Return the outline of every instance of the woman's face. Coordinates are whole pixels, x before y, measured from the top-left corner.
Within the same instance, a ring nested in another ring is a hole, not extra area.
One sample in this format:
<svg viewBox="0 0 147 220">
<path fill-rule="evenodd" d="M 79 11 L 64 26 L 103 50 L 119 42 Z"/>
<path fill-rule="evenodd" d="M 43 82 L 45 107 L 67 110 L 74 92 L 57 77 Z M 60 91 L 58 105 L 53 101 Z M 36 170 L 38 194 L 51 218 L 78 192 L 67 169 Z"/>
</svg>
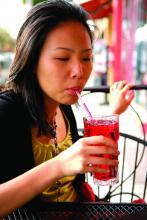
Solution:
<svg viewBox="0 0 147 220">
<path fill-rule="evenodd" d="M 78 22 L 70 21 L 61 24 L 50 32 L 47 36 L 46 40 L 41 51 L 36 71 L 38 81 L 41 88 L 44 94 L 45 101 L 54 101 L 61 104 L 72 104 L 76 102 L 78 98 L 74 91 L 78 90 L 80 92 L 82 91 L 89 77 L 92 70 L 92 47 L 90 37 L 86 29 L 83 25 Z"/>
</svg>

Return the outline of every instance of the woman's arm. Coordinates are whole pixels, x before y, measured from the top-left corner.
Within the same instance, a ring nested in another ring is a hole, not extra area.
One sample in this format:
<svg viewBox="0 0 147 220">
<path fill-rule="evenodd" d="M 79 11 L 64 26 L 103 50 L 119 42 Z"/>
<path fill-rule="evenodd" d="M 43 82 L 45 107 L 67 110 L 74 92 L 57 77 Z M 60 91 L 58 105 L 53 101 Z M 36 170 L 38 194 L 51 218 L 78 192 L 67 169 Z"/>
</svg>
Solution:
<svg viewBox="0 0 147 220">
<path fill-rule="evenodd" d="M 38 166 L 19 176 L 11 180 L 4 183 L 0 184 L 0 219 L 14 210 L 20 207 L 32 199 L 37 195 L 39 194 L 46 188 L 51 184 L 61 177 L 60 173 L 59 164 L 55 157 L 54 159 L 45 162 Z"/>
</svg>

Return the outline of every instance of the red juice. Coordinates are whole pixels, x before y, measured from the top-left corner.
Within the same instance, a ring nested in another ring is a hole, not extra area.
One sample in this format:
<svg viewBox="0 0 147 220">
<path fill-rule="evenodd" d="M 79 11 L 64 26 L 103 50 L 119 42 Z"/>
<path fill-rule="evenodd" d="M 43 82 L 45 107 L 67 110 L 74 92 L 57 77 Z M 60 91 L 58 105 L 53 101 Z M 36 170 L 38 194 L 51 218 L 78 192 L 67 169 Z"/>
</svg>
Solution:
<svg viewBox="0 0 147 220">
<path fill-rule="evenodd" d="M 93 136 L 102 135 L 106 137 L 111 137 L 117 144 L 119 137 L 119 123 L 118 116 L 116 115 L 111 115 L 109 116 L 91 117 L 84 118 L 84 136 L 86 137 Z M 106 173 L 101 173 L 97 172 L 93 173 L 94 178 L 95 180 L 95 184 L 97 181 L 101 182 L 101 185 L 113 185 L 113 181 L 114 183 L 118 182 L 116 179 L 116 178 L 118 174 L 118 168 L 115 167 L 110 165 L 97 165 L 101 168 L 107 169 L 109 171 Z M 109 154 L 102 154 L 97 156 L 101 157 L 115 159 L 117 159 L 117 157 Z"/>
</svg>

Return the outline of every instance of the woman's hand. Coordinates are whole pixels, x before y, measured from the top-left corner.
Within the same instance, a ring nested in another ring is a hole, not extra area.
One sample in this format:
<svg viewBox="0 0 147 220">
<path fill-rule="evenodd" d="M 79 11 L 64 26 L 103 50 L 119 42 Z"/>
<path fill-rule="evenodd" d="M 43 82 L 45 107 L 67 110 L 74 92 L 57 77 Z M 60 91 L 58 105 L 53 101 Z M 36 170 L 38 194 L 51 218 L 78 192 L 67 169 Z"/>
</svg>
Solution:
<svg viewBox="0 0 147 220">
<path fill-rule="evenodd" d="M 134 85 L 133 83 L 129 83 L 126 81 L 118 81 L 120 82 L 115 82 L 110 88 L 110 105 L 111 113 L 116 114 L 120 114 L 124 112 L 128 107 L 132 101 L 135 95 L 134 91 L 132 90 L 128 90 Z"/>
<path fill-rule="evenodd" d="M 119 154 L 118 150 L 117 145 L 112 139 L 104 137 L 105 136 L 91 136 L 93 137 L 88 137 L 82 138 L 75 143 L 69 148 L 61 153 L 56 157 L 59 163 L 59 167 L 60 171 L 62 174 L 62 176 L 74 175 L 79 173 L 90 172 L 107 172 L 107 169 L 102 169 L 97 166 L 98 165 L 109 165 L 118 166 L 118 161 L 117 159 L 112 159 L 104 158 L 99 155 L 104 154 L 108 154 L 116 156 L 115 158 L 117 158 L 118 154 Z"/>
</svg>

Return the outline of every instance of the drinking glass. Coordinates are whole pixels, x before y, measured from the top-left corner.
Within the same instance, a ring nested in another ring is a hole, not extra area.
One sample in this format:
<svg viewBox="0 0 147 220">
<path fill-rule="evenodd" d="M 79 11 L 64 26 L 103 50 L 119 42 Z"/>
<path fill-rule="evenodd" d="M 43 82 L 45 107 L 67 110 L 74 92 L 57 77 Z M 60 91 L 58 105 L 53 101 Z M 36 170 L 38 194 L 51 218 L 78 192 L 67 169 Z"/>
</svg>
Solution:
<svg viewBox="0 0 147 220">
<path fill-rule="evenodd" d="M 119 116 L 116 114 L 111 114 L 113 115 L 109 115 L 91 116 L 93 117 L 87 116 L 83 118 L 84 126 L 84 136 L 86 137 L 93 136 L 102 135 L 106 137 L 111 137 L 117 143 L 118 143 L 119 135 Z M 118 182 L 118 166 L 106 165 L 96 165 L 100 168 L 107 169 L 108 172 L 106 173 L 94 172 L 93 175 L 93 179 L 95 184 L 98 185 L 107 185 L 111 186 Z M 118 156 L 116 156 L 108 154 L 102 154 L 98 156 L 101 157 L 112 159 L 118 159 Z M 102 146 L 97 146 L 100 147 Z"/>
</svg>

